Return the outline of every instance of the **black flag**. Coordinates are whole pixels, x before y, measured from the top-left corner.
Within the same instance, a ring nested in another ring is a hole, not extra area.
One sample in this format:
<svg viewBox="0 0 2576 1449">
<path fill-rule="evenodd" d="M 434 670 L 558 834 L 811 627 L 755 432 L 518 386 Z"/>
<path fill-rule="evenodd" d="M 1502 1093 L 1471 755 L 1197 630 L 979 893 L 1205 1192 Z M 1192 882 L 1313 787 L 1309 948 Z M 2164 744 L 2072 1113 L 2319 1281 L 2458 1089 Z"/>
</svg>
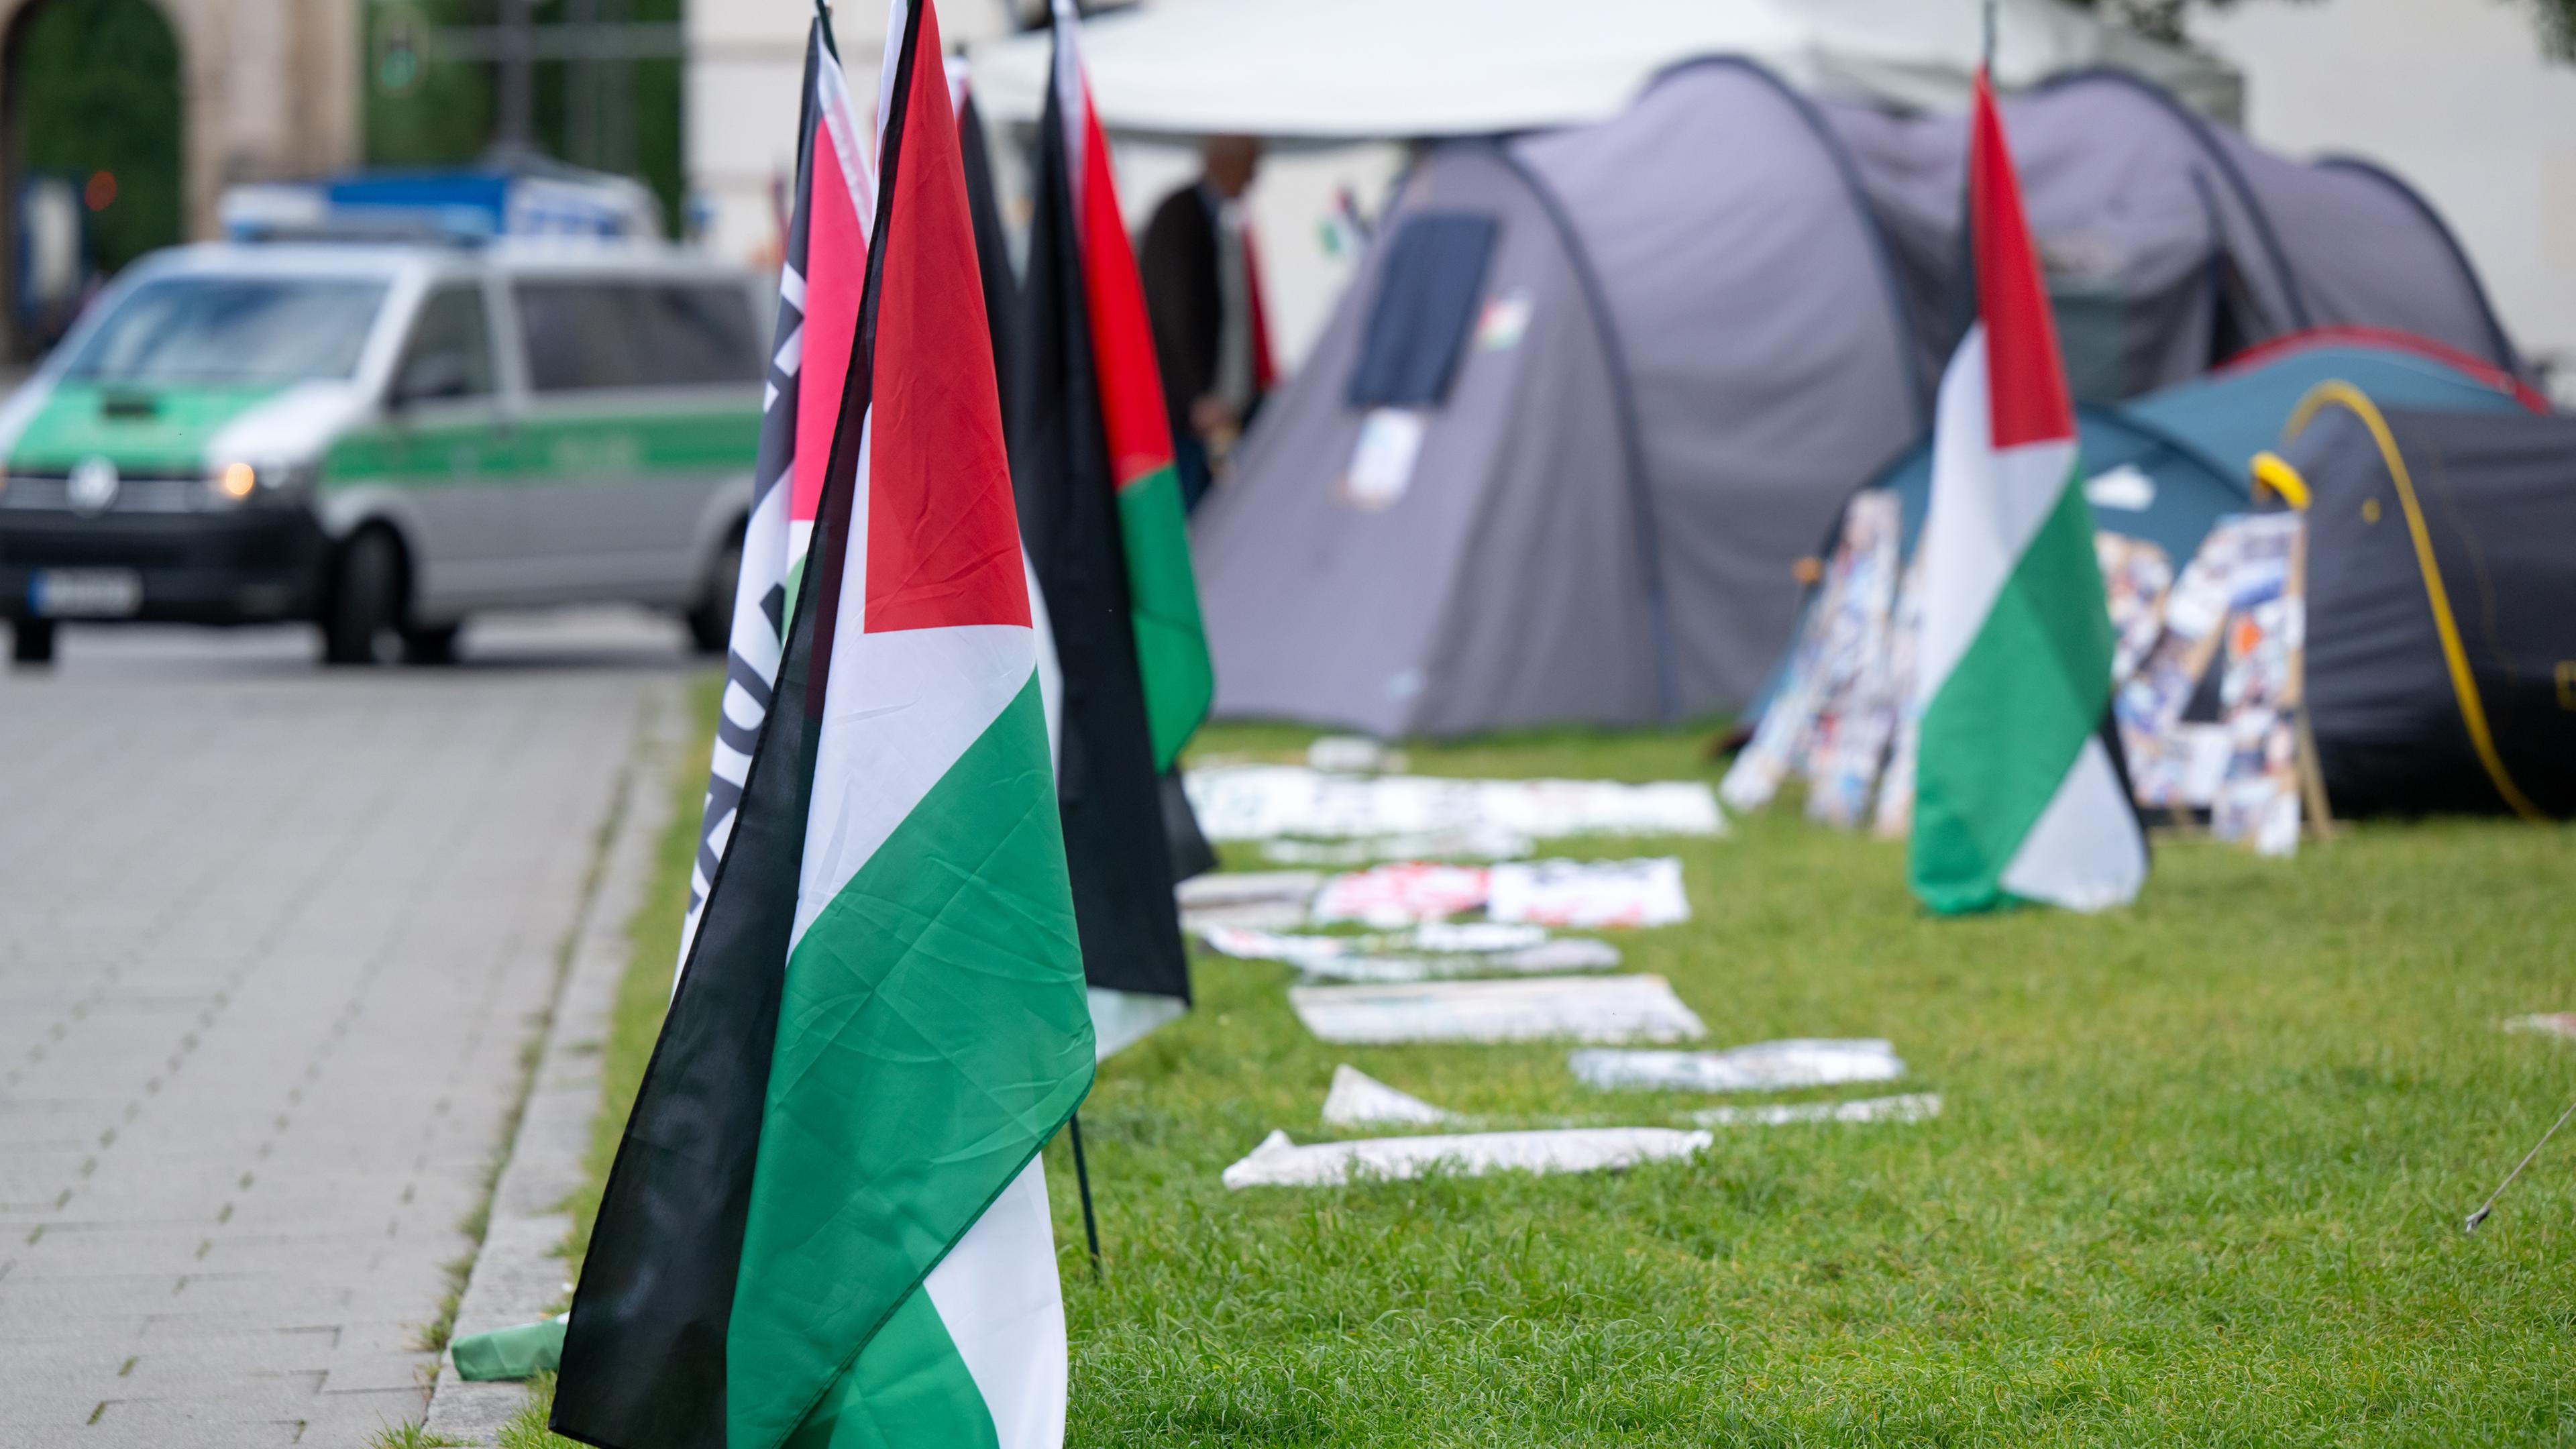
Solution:
<svg viewBox="0 0 2576 1449">
<path fill-rule="evenodd" d="M 1176 878 L 1130 608 L 1128 572 L 1087 302 L 1084 266 L 1057 87 L 1051 86 L 1036 145 L 1035 209 L 1015 347 L 1019 372 L 1004 390 L 1010 404 L 1012 469 L 1023 541 L 1042 588 L 1063 680 L 1058 776 L 1062 825 L 1096 1032 L 1104 1056 L 1187 1010 L 1191 989 L 1173 890 Z"/>
</svg>

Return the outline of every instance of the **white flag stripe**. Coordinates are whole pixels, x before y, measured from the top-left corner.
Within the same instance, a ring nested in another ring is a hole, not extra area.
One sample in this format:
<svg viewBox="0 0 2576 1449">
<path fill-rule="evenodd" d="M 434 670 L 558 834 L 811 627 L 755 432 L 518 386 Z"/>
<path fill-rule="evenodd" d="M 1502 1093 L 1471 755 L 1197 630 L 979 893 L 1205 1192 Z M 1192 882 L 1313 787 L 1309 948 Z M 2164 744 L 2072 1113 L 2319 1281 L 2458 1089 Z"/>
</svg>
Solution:
<svg viewBox="0 0 2576 1449">
<path fill-rule="evenodd" d="M 835 635 L 819 738 L 793 941 L 800 940 L 813 921 L 1029 683 L 1035 667 L 1033 631 L 1019 625 L 972 625 L 866 633 L 857 629 L 855 597 L 865 585 L 855 554 Z"/>
<path fill-rule="evenodd" d="M 1062 673 L 1043 592 L 1024 540 L 1022 551 L 1025 583 L 1029 601 L 1036 652 L 1036 670 L 1047 729 L 1050 766 L 1061 771 L 1063 686 Z"/>
<path fill-rule="evenodd" d="M 1189 1005 L 1178 997 L 1087 986 L 1088 1007 L 1095 1031 L 1095 1061 L 1103 1061 L 1187 1013 Z"/>
<path fill-rule="evenodd" d="M 924 1287 L 993 1417 L 999 1449 L 1054 1449 L 1061 1444 L 1067 1404 L 1068 1345 L 1042 1157 L 1032 1161 L 926 1278 Z"/>
<path fill-rule="evenodd" d="M 1945 371 L 1937 406 L 1930 500 L 1918 550 L 1925 579 L 1940 580 L 1939 588 L 1926 590 L 1916 673 L 1918 702 L 1927 703 L 1983 627 L 1994 601 L 2033 537 L 2057 505 L 2075 466 L 2075 439 L 2054 440 L 1998 451 L 1991 446 L 1991 413 L 1986 336 L 1982 322 L 1971 329 Z"/>
<path fill-rule="evenodd" d="M 853 205 L 864 238 L 872 229 L 875 210 L 874 167 L 878 151 L 871 132 L 861 127 L 842 69 L 830 55 L 824 54 L 818 67 L 817 88 L 824 123 L 832 138 L 839 174 Z"/>
<path fill-rule="evenodd" d="M 1084 150 L 1087 134 L 1086 76 L 1080 59 L 1078 10 L 1072 0 L 1053 0 L 1053 32 L 1055 39 L 1053 77 L 1062 125 L 1061 143 L 1066 153 L 1066 171 L 1077 244 L 1080 236 L 1079 218 L 1083 215 L 1083 190 L 1087 179 Z"/>
<path fill-rule="evenodd" d="M 2002 888 L 2013 895 L 2086 913 L 2132 901 L 2144 884 L 2148 862 L 2129 802 L 2100 737 L 2088 738 L 2076 762 L 2012 858 L 2001 879 Z"/>
<path fill-rule="evenodd" d="M 904 29 L 908 16 L 907 0 L 893 0 L 888 9 L 886 34 L 881 53 L 882 59 L 877 96 L 875 136 L 881 144 L 891 105 L 900 57 Z"/>
</svg>

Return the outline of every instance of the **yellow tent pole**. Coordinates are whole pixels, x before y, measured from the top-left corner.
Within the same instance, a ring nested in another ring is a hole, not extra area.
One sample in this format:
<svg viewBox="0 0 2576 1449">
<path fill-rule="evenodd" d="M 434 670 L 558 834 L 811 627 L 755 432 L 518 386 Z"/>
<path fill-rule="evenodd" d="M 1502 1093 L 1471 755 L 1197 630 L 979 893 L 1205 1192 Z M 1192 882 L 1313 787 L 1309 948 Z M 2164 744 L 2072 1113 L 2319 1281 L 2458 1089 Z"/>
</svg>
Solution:
<svg viewBox="0 0 2576 1449">
<path fill-rule="evenodd" d="M 2330 405 L 2345 407 L 2361 420 L 2376 442 L 2401 502 L 2460 712 L 2478 757 L 2506 804 L 2525 820 L 2544 822 L 2549 818 L 2514 784 L 2496 748 L 2441 575 L 2408 467 L 2382 414 L 2365 394 L 2348 382 L 2328 379 L 2312 388 L 2294 410 L 2282 434 L 2285 445 L 2302 433 L 2319 411 Z"/>
<path fill-rule="evenodd" d="M 2250 461 L 2250 469 L 2258 488 L 2267 488 L 2281 498 L 2291 509 L 2304 512 L 2311 502 L 2311 493 L 2304 479 L 2294 467 L 2276 453 L 2266 450 L 2257 453 Z"/>
</svg>

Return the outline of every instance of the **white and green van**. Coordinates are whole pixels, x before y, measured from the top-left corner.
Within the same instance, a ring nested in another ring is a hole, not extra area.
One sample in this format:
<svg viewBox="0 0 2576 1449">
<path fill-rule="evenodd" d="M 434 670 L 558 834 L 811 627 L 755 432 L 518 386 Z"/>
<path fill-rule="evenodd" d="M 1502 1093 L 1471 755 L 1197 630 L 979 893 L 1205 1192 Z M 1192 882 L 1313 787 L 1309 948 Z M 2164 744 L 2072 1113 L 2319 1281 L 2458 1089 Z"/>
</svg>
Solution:
<svg viewBox="0 0 2576 1449">
<path fill-rule="evenodd" d="M 445 660 L 464 618 L 480 610 L 619 600 L 681 612 L 701 648 L 724 647 L 766 375 L 757 278 L 655 242 L 504 238 L 475 246 L 370 242 L 210 243 L 164 251 L 130 268 L 0 413 L 0 600 L 18 661 L 50 659 L 59 619 L 317 623 L 330 661 Z"/>
</svg>

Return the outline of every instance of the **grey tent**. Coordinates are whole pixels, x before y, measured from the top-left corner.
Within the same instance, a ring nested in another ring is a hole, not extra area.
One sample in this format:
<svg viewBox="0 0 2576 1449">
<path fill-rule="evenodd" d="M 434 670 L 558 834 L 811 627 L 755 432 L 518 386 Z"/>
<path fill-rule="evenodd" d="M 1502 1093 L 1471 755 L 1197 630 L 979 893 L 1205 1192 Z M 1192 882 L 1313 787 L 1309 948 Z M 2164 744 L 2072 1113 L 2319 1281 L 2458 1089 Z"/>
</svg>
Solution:
<svg viewBox="0 0 2576 1449">
<path fill-rule="evenodd" d="M 2295 163 L 2198 116 L 2148 81 L 2124 72 L 2095 69 L 2059 78 L 2003 105 L 2034 231 L 2043 250 L 2071 381 L 2081 395 L 2107 400 L 2139 394 L 2202 373 L 2215 361 L 2268 338 L 2317 328 L 2367 326 L 2413 334 L 2514 372 L 2519 364 L 2459 247 L 2429 205 L 2395 176 L 2354 159 Z M 1901 116 L 1859 107 L 1834 107 L 1828 114 L 1852 155 L 1903 272 L 1930 368 L 1936 371 L 1964 330 L 1968 301 L 1952 284 L 1961 254 L 1960 203 L 1966 184 L 1963 126 L 1956 117 Z"/>
<path fill-rule="evenodd" d="M 1549 723 L 1636 724 L 1740 707 L 1760 690 L 1800 607 L 1799 561 L 1816 552 L 1846 496 L 1921 434 L 1939 365 L 1967 312 L 1956 286 L 1965 122 L 1807 99 L 1750 62 L 1716 59 L 1675 67 L 1614 121 L 1506 140 L 1450 143 L 1427 152 L 1402 184 L 1371 255 L 1296 380 L 1273 398 L 1193 531 L 1223 716 L 1304 719 L 1400 736 Z M 2086 395 L 2119 396 L 2199 372 L 2237 346 L 2313 325 L 2400 327 L 2518 368 L 2467 266 L 2429 210 L 2378 172 L 2287 163 L 2201 121 L 2145 82 L 2107 71 L 2066 78 L 2004 104 Z"/>
</svg>

